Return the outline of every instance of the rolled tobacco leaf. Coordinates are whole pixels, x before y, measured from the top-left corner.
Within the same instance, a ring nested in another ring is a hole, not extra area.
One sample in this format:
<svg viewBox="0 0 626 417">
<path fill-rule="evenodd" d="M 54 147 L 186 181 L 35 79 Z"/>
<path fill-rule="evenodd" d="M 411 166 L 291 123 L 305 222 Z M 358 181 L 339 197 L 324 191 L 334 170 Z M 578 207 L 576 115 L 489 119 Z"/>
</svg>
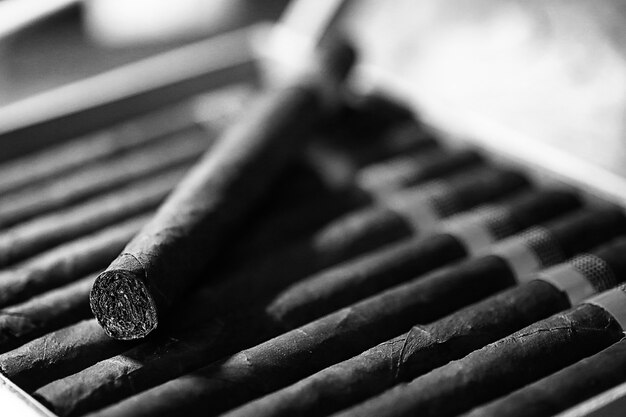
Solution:
<svg viewBox="0 0 626 417">
<path fill-rule="evenodd" d="M 626 381 L 626 337 L 596 354 L 582 360 L 540 380 L 530 384 L 501 398 L 472 410 L 465 416 L 525 416 L 529 415 L 538 416 L 553 416 L 585 400 L 603 392 Z"/>
<path fill-rule="evenodd" d="M 557 263 L 587 247 L 609 239 L 626 228 L 626 220 L 620 210 L 598 210 L 579 212 L 505 240 L 495 246 L 492 253 L 432 272 L 407 283 L 395 287 L 262 343 L 122 401 L 95 414 L 100 416 L 143 415 L 159 416 L 179 412 L 189 415 L 204 415 L 221 412 L 285 386 L 335 363 L 349 358 L 376 344 L 408 330 L 416 322 L 426 323 L 514 284 L 515 278 Z M 519 263 L 520 253 L 525 261 Z"/>
<path fill-rule="evenodd" d="M 557 371 L 586 357 L 597 353 L 623 338 L 626 324 L 626 295 L 624 286 L 604 292 L 565 312 L 557 314 L 528 326 L 506 337 L 475 351 L 461 359 L 449 363 L 406 384 L 399 385 L 384 393 L 337 415 L 348 416 L 373 416 L 434 415 L 441 416 L 456 415 L 475 406 L 503 395 Z"/>
<path fill-rule="evenodd" d="M 69 373 L 75 372 L 92 364 L 94 354 L 103 357 L 109 357 L 129 348 L 129 343 L 116 340 L 107 336 L 95 319 L 88 319 L 44 335 L 29 342 L 15 349 L 0 355 L 0 371 L 18 385 L 25 390 L 30 390 L 48 382 L 65 376 Z"/>
<path fill-rule="evenodd" d="M 162 205 L 155 216 L 126 247 L 118 258 L 97 278 L 90 296 L 91 308 L 98 321 L 111 337 L 126 340 L 144 337 L 156 328 L 166 311 L 189 287 L 212 258 L 224 239 L 291 157 L 304 143 L 301 137 L 320 120 L 336 100 L 335 86 L 348 72 L 354 59 L 354 52 L 348 45 L 341 43 L 329 50 L 312 71 L 313 75 L 271 92 L 238 123 L 234 125 L 202 159 Z"/>
<path fill-rule="evenodd" d="M 0 307 L 23 301 L 32 296 L 65 284 L 80 278 L 87 274 L 101 270 L 109 263 L 124 246 L 140 229 L 149 218 L 145 215 L 140 215 L 103 229 L 99 231 L 58 246 L 0 272 Z"/>
<path fill-rule="evenodd" d="M 380 344 L 350 359 L 332 366 L 281 390 L 232 411 L 228 416 L 309 416 L 326 415 L 357 403 L 390 388 L 397 383 L 410 380 L 450 361 L 461 357 L 496 340 L 535 322 L 570 307 L 595 292 L 603 291 L 626 279 L 626 259 L 622 256 L 626 249 L 626 238 L 619 238 L 586 254 L 578 255 L 569 261 L 537 273 L 518 278 L 522 284 L 467 307 L 430 324 L 414 326 L 409 332 Z M 495 409 L 493 415 L 509 415 L 507 408 Z M 519 407 L 520 415 L 531 410 L 527 407 Z M 528 402 L 537 396 L 527 395 Z"/>
<path fill-rule="evenodd" d="M 23 303 L 14 305 L 0 310 L 0 352 L 5 352 L 46 333 L 86 318 L 90 315 L 88 295 L 96 275 L 91 275 L 77 281 L 36 296 Z"/>
</svg>

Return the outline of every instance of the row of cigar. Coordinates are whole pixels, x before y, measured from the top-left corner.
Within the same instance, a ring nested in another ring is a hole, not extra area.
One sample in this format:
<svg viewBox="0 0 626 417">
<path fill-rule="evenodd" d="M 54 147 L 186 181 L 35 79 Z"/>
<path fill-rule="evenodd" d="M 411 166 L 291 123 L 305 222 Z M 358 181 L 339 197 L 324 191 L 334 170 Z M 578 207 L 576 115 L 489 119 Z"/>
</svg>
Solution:
<svg viewBox="0 0 626 417">
<path fill-rule="evenodd" d="M 493 164 L 475 151 L 447 147 L 399 105 L 381 96 L 351 97 L 316 132 L 310 146 L 284 169 L 254 207 L 254 215 L 229 229 L 215 260 L 149 336 L 122 341 L 91 316 L 89 295 L 97 276 L 126 249 L 204 150 L 209 155 L 223 122 L 171 109 L 81 139 L 52 147 L 0 166 L 0 308 L 0 371 L 58 416 L 112 416 L 227 415 L 231 416 L 354 415 L 552 415 L 625 380 L 626 290 L 620 285 L 626 278 L 626 215 L 617 207 L 585 204 L 574 190 L 535 187 L 523 173 Z M 231 107 L 232 118 L 245 116 L 250 91 L 234 88 L 209 96 L 210 108 Z M 192 257 L 213 256 L 213 251 L 200 246 Z M 174 262 L 168 273 L 185 267 Z"/>
</svg>

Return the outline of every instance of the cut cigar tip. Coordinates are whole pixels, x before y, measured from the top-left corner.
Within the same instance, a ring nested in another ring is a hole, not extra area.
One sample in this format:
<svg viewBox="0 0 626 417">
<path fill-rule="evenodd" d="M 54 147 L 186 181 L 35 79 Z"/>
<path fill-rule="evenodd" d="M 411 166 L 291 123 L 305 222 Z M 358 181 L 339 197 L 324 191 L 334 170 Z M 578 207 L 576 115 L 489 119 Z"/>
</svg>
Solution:
<svg viewBox="0 0 626 417">
<path fill-rule="evenodd" d="M 121 340 L 130 340 L 142 338 L 146 336 L 157 327 L 158 322 L 156 304 L 142 278 L 132 271 L 116 270 L 109 270 L 99 275 L 93 285 L 90 295 L 90 304 L 92 312 L 109 337 Z"/>
</svg>

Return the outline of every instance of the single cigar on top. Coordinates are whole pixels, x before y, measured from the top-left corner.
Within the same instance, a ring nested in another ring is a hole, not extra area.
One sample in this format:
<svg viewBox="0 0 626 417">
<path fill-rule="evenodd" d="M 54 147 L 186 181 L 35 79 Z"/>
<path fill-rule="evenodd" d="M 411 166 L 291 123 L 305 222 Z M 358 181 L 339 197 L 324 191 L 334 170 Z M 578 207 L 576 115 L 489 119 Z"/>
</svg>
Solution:
<svg viewBox="0 0 626 417">
<path fill-rule="evenodd" d="M 626 337 L 596 354 L 582 360 L 540 380 L 519 389 L 505 396 L 470 411 L 465 416 L 527 416 L 553 416 L 590 398 L 614 387 L 626 381 Z"/>
<path fill-rule="evenodd" d="M 626 279 L 626 238 L 618 238 L 587 253 L 576 256 L 569 261 L 544 270 L 538 273 L 519 277 L 520 285 L 488 298 L 427 325 L 414 326 L 409 332 L 380 344 L 352 358 L 334 365 L 296 383 L 245 405 L 231 412 L 229 416 L 286 416 L 290 415 L 309 416 L 326 415 L 350 406 L 382 392 L 400 382 L 410 380 L 450 361 L 461 357 L 526 326 L 579 303 L 589 296 L 607 289 Z M 508 415 L 508 413 L 496 413 L 492 415 Z M 525 413 L 528 408 L 520 407 Z"/>
<path fill-rule="evenodd" d="M 579 207 L 580 201 L 573 193 L 560 190 L 541 190 L 525 192 L 502 201 L 485 205 L 473 210 L 453 216 L 442 223 L 432 234 L 401 241 L 344 262 L 294 283 L 275 296 L 264 311 L 280 322 L 295 327 L 311 320 L 443 265 L 477 254 L 495 242 L 538 223 L 545 221 Z"/>
<path fill-rule="evenodd" d="M 23 301 L 33 296 L 75 280 L 87 274 L 103 269 L 148 220 L 148 215 L 139 215 L 56 247 L 26 260 L 0 272 L 0 306 L 2 307 Z"/>
<path fill-rule="evenodd" d="M 88 295 L 96 276 L 94 274 L 41 294 L 26 301 L 0 310 L 0 352 L 6 352 L 48 332 L 52 331 L 89 317 L 90 313 Z"/>
<path fill-rule="evenodd" d="M 267 338 L 274 336 L 285 328 L 292 328 L 309 320 L 296 320 L 305 316 L 312 319 L 335 310 L 330 303 L 321 308 L 314 301 L 308 304 L 304 301 L 303 305 L 291 304 L 292 308 L 299 307 L 290 321 L 284 320 L 289 311 L 277 318 L 274 314 L 263 315 L 253 310 L 252 319 L 244 317 L 242 326 L 226 318 L 221 320 L 225 323 L 223 331 L 232 334 L 243 334 L 247 336 L 225 337 L 221 340 L 228 339 L 228 343 L 216 342 L 211 334 L 209 338 L 199 337 L 195 326 L 185 333 L 168 334 L 178 341 L 169 345 L 169 350 L 166 354 L 154 343 L 145 344 L 103 361 L 72 375 L 51 383 L 36 392 L 57 415 L 77 415 L 103 406 L 178 375 L 186 369 L 190 370 L 219 356 L 220 351 L 223 355 L 255 342 L 254 335 L 248 330 L 251 325 L 256 329 L 270 329 L 263 334 Z M 467 236 L 467 232 L 484 226 L 495 239 L 578 206 L 579 201 L 573 194 L 559 191 L 538 191 L 512 199 L 509 203 L 490 210 L 483 209 L 470 216 L 462 215 L 453 222 L 447 233 L 451 236 Z M 406 275 L 406 279 L 462 253 L 459 248 L 466 244 L 443 238 L 440 245 L 423 245 L 423 251 L 416 250 L 397 258 L 397 262 L 414 262 L 414 267 L 395 269 L 391 258 L 387 269 L 389 274 L 399 273 Z M 202 297 L 199 306 L 221 304 L 228 308 L 233 304 L 229 300 L 250 288 L 248 275 L 247 281 L 239 280 L 237 290 L 229 280 L 230 287 L 215 289 L 212 297 Z M 267 285 L 257 288 L 253 287 L 254 300 L 248 299 L 249 303 L 276 298 L 275 294 L 267 291 Z M 488 245 L 488 240 L 477 239 L 471 243 L 472 249 L 477 250 Z M 199 321 L 203 313 L 195 313 L 195 320 Z M 368 269 L 359 269 L 360 273 L 366 274 Z M 303 314 L 308 306 L 310 312 Z M 314 288 L 309 294 L 316 293 Z M 439 251 L 431 250 L 438 247 Z"/>
<path fill-rule="evenodd" d="M 284 87 L 271 91 L 226 132 L 171 194 L 152 219 L 126 247 L 115 261 L 97 278 L 90 295 L 92 311 L 110 337 L 126 340 L 144 337 L 156 328 L 166 311 L 189 287 L 213 257 L 220 245 L 284 166 L 304 144 L 304 138 L 338 100 L 336 87 L 347 74 L 354 60 L 354 50 L 345 43 L 339 42 L 326 50 L 306 75 Z"/>
<path fill-rule="evenodd" d="M 626 325 L 626 288 L 622 286 L 609 290 L 588 299 L 578 306 L 535 323 L 469 354 L 463 358 L 449 363 L 406 384 L 400 385 L 339 415 L 345 416 L 382 416 L 423 415 L 442 416 L 455 415 L 503 395 L 557 371 L 584 358 L 597 353 L 622 339 Z"/>
<path fill-rule="evenodd" d="M 248 349 L 138 394 L 95 413 L 100 416 L 158 416 L 171 415 L 175 410 L 186 415 L 204 415 L 222 412 L 285 386 L 333 364 L 351 357 L 374 345 L 410 329 L 416 322 L 427 323 L 515 284 L 516 278 L 557 263 L 589 247 L 607 240 L 626 230 L 626 219 L 620 210 L 588 209 L 550 222 L 541 227 L 534 227 L 520 235 L 506 239 L 493 247 L 493 252 L 422 276 L 328 315 Z"/>
<path fill-rule="evenodd" d="M 81 167 L 61 176 L 53 178 L 49 181 L 22 188 L 15 192 L 0 196 L 0 228 L 6 228 L 35 217 L 69 207 L 86 199 L 131 183 L 140 179 L 155 175 L 166 169 L 183 166 L 189 167 L 192 162 L 198 159 L 198 155 L 208 148 L 212 138 L 199 127 L 194 130 L 176 135 L 169 140 L 156 142 L 128 152 L 114 159 L 101 161 Z"/>
<path fill-rule="evenodd" d="M 484 169 L 447 182 L 438 182 L 431 185 L 400 192 L 380 203 L 376 207 L 352 214 L 332 222 L 307 240 L 286 249 L 284 254 L 275 254 L 265 261 L 272 273 L 280 268 L 280 275 L 290 279 L 293 274 L 310 272 L 314 269 L 323 267 L 350 256 L 378 246 L 415 232 L 428 229 L 441 218 L 494 197 L 520 189 L 528 184 L 525 178 L 515 172 L 496 169 Z M 137 262 L 131 256 L 122 256 L 118 262 Z M 112 278 L 115 283 L 116 272 L 102 276 Z M 98 279 L 94 287 L 94 294 L 99 294 Z M 285 265 L 285 259 L 290 259 L 290 263 Z M 156 324 L 154 315 L 152 325 Z M 94 310 L 99 310 L 95 303 Z M 125 294 L 130 294 L 127 288 Z"/>
</svg>

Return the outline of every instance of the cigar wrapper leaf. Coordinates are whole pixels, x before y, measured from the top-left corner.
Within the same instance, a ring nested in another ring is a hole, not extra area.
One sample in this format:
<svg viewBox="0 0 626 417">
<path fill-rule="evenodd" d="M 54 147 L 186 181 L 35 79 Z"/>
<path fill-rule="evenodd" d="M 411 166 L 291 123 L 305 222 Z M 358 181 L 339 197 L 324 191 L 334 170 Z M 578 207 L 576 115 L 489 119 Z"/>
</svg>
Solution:
<svg viewBox="0 0 626 417">
<path fill-rule="evenodd" d="M 91 275 L 77 281 L 44 293 L 20 304 L 14 305 L 0 310 L 0 352 L 6 352 L 48 332 L 55 330 L 72 323 L 89 317 L 88 295 L 96 275 Z"/>
</svg>

